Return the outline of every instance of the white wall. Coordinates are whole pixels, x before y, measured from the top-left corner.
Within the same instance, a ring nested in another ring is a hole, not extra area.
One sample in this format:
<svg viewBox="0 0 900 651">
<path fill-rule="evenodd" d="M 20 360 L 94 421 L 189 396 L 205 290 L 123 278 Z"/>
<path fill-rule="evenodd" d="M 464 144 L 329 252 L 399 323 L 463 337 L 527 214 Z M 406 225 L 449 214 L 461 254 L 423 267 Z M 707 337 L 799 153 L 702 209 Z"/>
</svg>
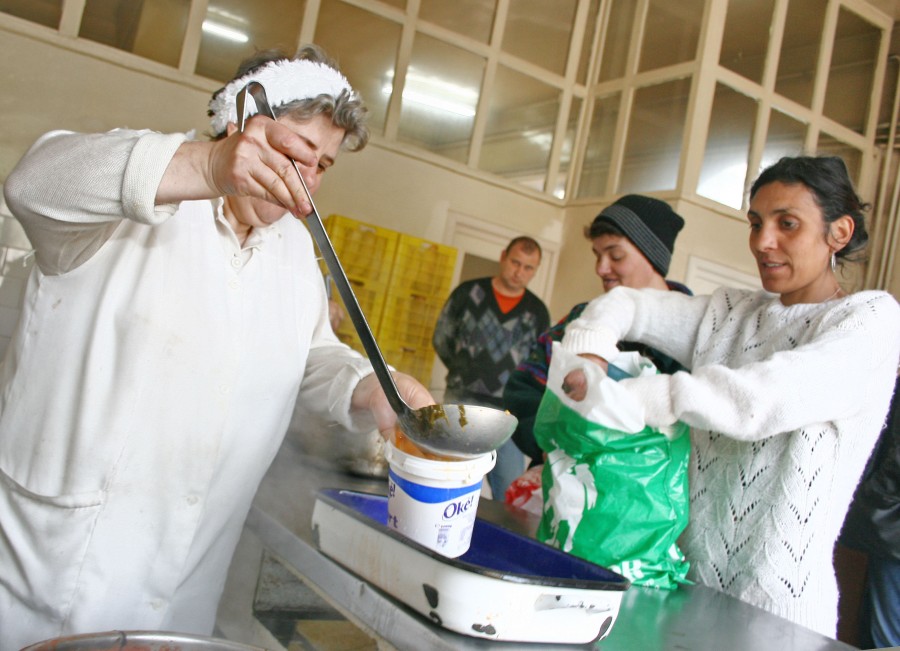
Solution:
<svg viewBox="0 0 900 651">
<path fill-rule="evenodd" d="M 315 199 L 317 207 L 322 216 L 337 213 L 435 241 L 444 242 L 448 217 L 452 213 L 465 215 L 471 219 L 502 225 L 522 233 L 555 243 L 560 242 L 565 212 L 562 208 L 549 200 L 514 191 L 468 175 L 455 172 L 434 164 L 426 163 L 395 148 L 390 149 L 376 142 L 359 153 L 341 155 L 333 170 L 329 172 Z"/>
<path fill-rule="evenodd" d="M 688 201 L 669 200 L 675 210 L 685 218 L 686 224 L 677 239 L 668 278 L 682 282 L 686 282 L 689 258 L 693 256 L 714 262 L 746 274 L 757 275 L 756 266 L 748 247 L 748 226 L 744 220 L 722 214 Z M 602 286 L 594 271 L 594 259 L 589 242 L 583 237 L 583 230 L 606 204 L 591 204 L 571 207 L 567 211 L 559 259 L 565 261 L 558 266 L 550 307 L 552 314 L 562 316 L 574 305 L 603 293 Z"/>
<path fill-rule="evenodd" d="M 119 127 L 150 128 L 162 131 L 198 130 L 201 134 L 207 128 L 206 105 L 218 83 L 184 77 L 122 52 L 122 66 L 91 56 L 96 44 L 77 42 L 70 49 L 59 47 L 60 39 L 49 37 L 49 30 L 15 21 L 16 32 L 3 30 L 13 20 L 0 14 L 0 78 L 6 82 L 0 106 L 0 184 L 39 134 L 59 128 L 93 132 Z M 425 163 L 399 147 L 386 147 L 375 139 L 363 152 L 341 155 L 336 166 L 328 173 L 315 199 L 321 216 L 338 213 L 442 243 L 449 213 L 463 214 L 472 219 L 502 225 L 557 245 L 561 241 L 565 212 L 557 202 L 524 190 L 516 191 L 469 174 L 448 170 L 439 162 Z M 0 217 L 0 271 L 0 349 L 4 348 L 15 319 L 27 269 L 19 263 L 30 247 L 13 218 Z M 35 37 L 20 34 L 21 29 Z"/>
<path fill-rule="evenodd" d="M 563 208 L 556 200 L 522 189 L 512 189 L 482 175 L 462 172 L 438 158 L 423 161 L 424 154 L 380 141 L 376 134 L 368 148 L 359 153 L 342 155 L 320 189 L 315 201 L 323 217 L 337 213 L 436 241 L 446 243 L 448 221 L 454 214 L 533 236 L 553 246 L 559 263 L 543 296 L 554 320 L 563 317 L 574 304 L 596 296 L 603 290 L 593 271 L 593 258 L 581 232 L 604 204 L 581 202 Z M 122 126 L 170 131 L 195 129 L 202 133 L 207 128 L 206 105 L 219 83 L 179 75 L 172 70 L 122 52 L 122 66 L 101 59 L 109 49 L 84 41 L 65 42 L 48 30 L 0 15 L 0 78 L 6 82 L 0 102 L 0 183 L 37 136 L 56 127 L 94 132 Z M 672 204 L 688 221 L 677 242 L 669 277 L 684 282 L 691 255 L 751 275 L 757 271 L 747 248 L 747 227 L 743 219 L 725 215 L 704 205 L 682 200 Z M 29 245 L 15 222 L 0 215 L 0 350 L 4 347 L 14 321 L 27 269 L 21 264 Z"/>
<path fill-rule="evenodd" d="M 162 67 L 145 62 L 141 73 L 100 60 L 90 55 L 52 46 L 42 41 L 2 29 L 11 18 L 0 16 L 0 78 L 5 83 L 0 97 L 0 116 L 3 125 L 0 131 L 0 181 L 4 180 L 16 161 L 39 135 L 51 129 L 67 129 L 92 132 L 119 127 L 146 128 L 168 131 L 204 130 L 208 124 L 205 112 L 211 92 L 219 86 L 213 82 L 206 82 L 209 88 L 182 80 L 164 79 L 152 73 Z M 43 31 L 39 26 L 29 26 L 29 30 L 39 34 Z M 89 43 L 84 49 L 88 51 L 100 47 Z M 122 59 L 138 60 L 123 53 Z"/>
</svg>

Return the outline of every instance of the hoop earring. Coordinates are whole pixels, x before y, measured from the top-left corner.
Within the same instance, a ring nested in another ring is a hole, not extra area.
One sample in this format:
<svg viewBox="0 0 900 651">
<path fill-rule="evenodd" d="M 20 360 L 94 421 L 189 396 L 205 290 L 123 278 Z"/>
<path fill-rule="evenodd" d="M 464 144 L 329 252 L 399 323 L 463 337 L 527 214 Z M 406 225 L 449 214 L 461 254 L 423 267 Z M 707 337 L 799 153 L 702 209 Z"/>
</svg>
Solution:
<svg viewBox="0 0 900 651">
<path fill-rule="evenodd" d="M 830 260 L 830 265 L 832 273 L 835 273 L 836 269 L 836 257 L 835 252 L 832 252 Z"/>
</svg>

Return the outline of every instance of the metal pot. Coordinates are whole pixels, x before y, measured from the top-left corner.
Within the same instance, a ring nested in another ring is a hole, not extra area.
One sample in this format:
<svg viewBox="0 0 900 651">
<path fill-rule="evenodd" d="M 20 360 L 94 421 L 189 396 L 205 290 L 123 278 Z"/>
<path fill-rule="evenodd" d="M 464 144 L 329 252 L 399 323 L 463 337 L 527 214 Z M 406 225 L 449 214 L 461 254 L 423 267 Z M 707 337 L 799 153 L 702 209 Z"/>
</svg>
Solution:
<svg viewBox="0 0 900 651">
<path fill-rule="evenodd" d="M 108 632 L 87 634 L 51 639 L 28 646 L 20 651 L 266 651 L 259 647 L 251 646 L 214 638 L 175 633 L 140 631 L 110 631 Z"/>
<path fill-rule="evenodd" d="M 288 438 L 296 444 L 301 451 L 328 467 L 333 467 L 343 472 L 366 477 L 386 478 L 388 474 L 388 466 L 384 453 L 384 441 L 377 429 L 364 434 L 352 433 L 342 429 L 333 428 L 327 430 L 296 432 L 289 432 Z"/>
<path fill-rule="evenodd" d="M 388 477 L 388 465 L 384 455 L 384 439 L 376 429 L 366 433 L 352 432 L 336 425 L 323 422 L 303 410 L 302 406 L 298 403 L 295 408 L 287 433 L 286 438 L 294 444 L 305 454 L 327 466 L 349 473 L 366 477 L 384 478 Z"/>
</svg>

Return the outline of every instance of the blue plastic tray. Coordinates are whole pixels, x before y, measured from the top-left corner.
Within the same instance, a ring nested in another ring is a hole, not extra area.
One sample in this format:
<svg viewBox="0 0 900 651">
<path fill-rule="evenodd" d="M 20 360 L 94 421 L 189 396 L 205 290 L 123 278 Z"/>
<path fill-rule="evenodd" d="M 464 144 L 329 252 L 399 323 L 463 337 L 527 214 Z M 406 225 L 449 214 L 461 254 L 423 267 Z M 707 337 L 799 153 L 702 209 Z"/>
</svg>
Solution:
<svg viewBox="0 0 900 651">
<path fill-rule="evenodd" d="M 458 558 L 447 558 L 403 536 L 387 526 L 388 504 L 385 496 L 339 489 L 324 489 L 319 492 L 319 499 L 363 522 L 383 534 L 399 540 L 443 564 L 459 567 L 468 571 L 517 582 L 588 590 L 623 591 L 631 585 L 628 579 L 608 569 L 564 552 L 543 543 L 514 532 L 478 517 L 473 530 L 471 545 L 468 551 Z"/>
</svg>

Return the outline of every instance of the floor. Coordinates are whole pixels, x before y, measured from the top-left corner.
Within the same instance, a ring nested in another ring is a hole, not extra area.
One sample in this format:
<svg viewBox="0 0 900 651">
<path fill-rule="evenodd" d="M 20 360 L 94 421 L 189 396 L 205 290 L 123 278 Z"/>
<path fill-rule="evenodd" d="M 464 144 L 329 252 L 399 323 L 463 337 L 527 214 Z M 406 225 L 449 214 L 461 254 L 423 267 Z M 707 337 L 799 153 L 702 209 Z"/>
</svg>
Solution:
<svg viewBox="0 0 900 651">
<path fill-rule="evenodd" d="M 279 642 L 287 651 L 376 651 L 378 647 L 376 641 L 349 621 L 314 592 L 285 565 L 267 553 L 263 554 L 253 607 L 254 616 Z"/>
<path fill-rule="evenodd" d="M 218 613 L 214 636 L 269 651 L 386 651 L 389 647 L 382 645 L 328 604 L 287 566 L 268 552 L 254 535 L 245 531 L 237 548 Z"/>
</svg>

